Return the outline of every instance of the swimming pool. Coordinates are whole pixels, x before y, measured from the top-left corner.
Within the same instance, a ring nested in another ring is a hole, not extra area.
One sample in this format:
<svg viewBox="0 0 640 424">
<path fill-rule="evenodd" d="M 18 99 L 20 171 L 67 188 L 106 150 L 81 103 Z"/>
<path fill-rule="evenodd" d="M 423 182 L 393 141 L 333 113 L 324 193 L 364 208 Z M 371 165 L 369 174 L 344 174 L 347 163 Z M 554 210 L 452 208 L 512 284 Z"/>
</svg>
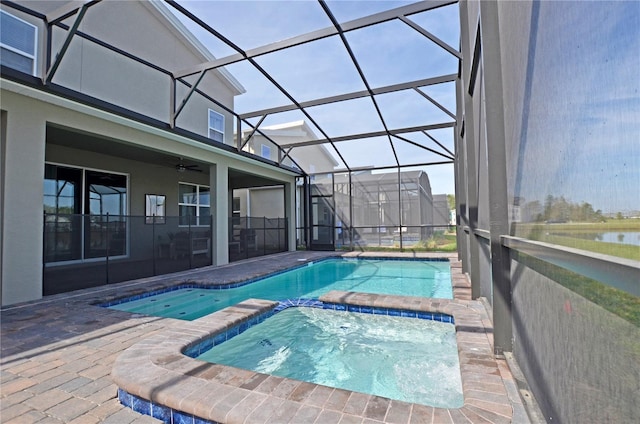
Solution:
<svg viewBox="0 0 640 424">
<path fill-rule="evenodd" d="M 463 405 L 462 385 L 454 324 L 426 319 L 409 318 L 302 307 L 296 307 L 284 310 L 215 346 L 195 357 L 200 360 L 303 381 L 409 402 L 445 408 L 457 408 Z"/>
<path fill-rule="evenodd" d="M 193 320 L 250 298 L 257 298 L 275 301 L 296 298 L 316 298 L 332 290 L 336 290 L 424 297 L 453 299 L 450 266 L 449 261 L 427 260 L 344 259 L 330 259 L 313 263 L 239 286 L 216 288 L 183 288 L 140 298 L 134 300 L 128 299 L 107 306 L 113 309 L 148 315 Z"/>
</svg>

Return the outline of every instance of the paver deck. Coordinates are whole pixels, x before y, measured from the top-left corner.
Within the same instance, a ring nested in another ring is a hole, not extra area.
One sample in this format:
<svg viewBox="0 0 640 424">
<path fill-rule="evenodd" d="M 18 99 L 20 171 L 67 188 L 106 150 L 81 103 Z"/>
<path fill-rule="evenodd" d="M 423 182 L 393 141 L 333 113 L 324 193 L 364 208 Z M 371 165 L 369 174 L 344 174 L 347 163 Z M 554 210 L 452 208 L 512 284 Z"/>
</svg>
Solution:
<svg viewBox="0 0 640 424">
<path fill-rule="evenodd" d="M 447 410 L 412 404 L 336 389 L 200 362 L 180 354 L 181 348 L 239 319 L 237 308 L 219 312 L 192 322 L 133 314 L 94 306 L 96 302 L 168 287 L 189 281 L 204 284 L 221 284 L 244 280 L 293 266 L 302 261 L 337 255 L 335 252 L 291 252 L 227 265 L 115 284 L 53 296 L 3 309 L 1 313 L 0 418 L 3 423 L 49 422 L 90 423 L 148 423 L 160 421 L 123 406 L 117 399 L 118 386 L 129 384 L 127 390 L 198 416 L 226 422 L 292 422 L 296 423 L 399 422 L 451 423 L 528 422 L 514 381 L 505 361 L 493 359 L 490 321 L 481 302 L 470 300 L 469 285 L 453 255 L 437 255 L 451 258 L 456 300 L 451 301 L 423 300 L 416 307 L 443 311 L 455 315 L 465 398 L 464 408 Z M 327 302 L 337 296 L 347 303 L 392 304 L 400 300 L 391 296 L 367 296 L 336 292 L 324 296 Z M 270 302 L 254 300 L 252 304 L 257 310 L 270 307 Z M 408 255 L 383 253 L 372 256 L 397 256 Z M 146 361 L 145 366 L 131 366 L 136 361 Z M 414 254 L 424 258 L 434 254 Z"/>
</svg>

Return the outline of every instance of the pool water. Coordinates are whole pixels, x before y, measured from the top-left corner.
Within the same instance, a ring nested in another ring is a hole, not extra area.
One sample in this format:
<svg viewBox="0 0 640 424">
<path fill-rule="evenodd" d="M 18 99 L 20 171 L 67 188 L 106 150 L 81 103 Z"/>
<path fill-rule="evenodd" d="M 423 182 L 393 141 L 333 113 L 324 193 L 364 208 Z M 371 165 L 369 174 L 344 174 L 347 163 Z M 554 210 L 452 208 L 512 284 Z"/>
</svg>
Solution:
<svg viewBox="0 0 640 424">
<path fill-rule="evenodd" d="M 280 312 L 240 334 L 214 347 L 197 357 L 201 360 L 298 380 L 410 402 L 445 408 L 457 408 L 463 405 L 462 386 L 454 324 L 420 319 L 335 311 L 313 308 L 290 308 Z"/>
<path fill-rule="evenodd" d="M 449 261 L 359 260 L 331 259 L 314 263 L 265 278 L 243 286 L 225 289 L 211 289 L 185 288 L 109 306 L 110 308 L 148 315 L 193 320 L 250 298 L 257 298 L 276 301 L 297 298 L 316 298 L 332 290 L 337 290 L 385 294 L 452 299 L 453 295 Z"/>
</svg>

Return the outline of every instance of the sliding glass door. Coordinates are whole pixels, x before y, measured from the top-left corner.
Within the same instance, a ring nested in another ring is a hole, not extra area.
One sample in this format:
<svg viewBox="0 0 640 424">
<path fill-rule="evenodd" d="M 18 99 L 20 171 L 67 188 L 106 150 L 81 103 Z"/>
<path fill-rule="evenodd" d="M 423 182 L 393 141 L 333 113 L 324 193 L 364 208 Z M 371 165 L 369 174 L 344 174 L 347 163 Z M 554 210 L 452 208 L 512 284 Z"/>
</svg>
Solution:
<svg viewBox="0 0 640 424">
<path fill-rule="evenodd" d="M 124 175 L 51 164 L 46 164 L 44 186 L 45 238 L 45 262 L 77 261 L 108 256 L 126 255 L 127 176 Z"/>
</svg>

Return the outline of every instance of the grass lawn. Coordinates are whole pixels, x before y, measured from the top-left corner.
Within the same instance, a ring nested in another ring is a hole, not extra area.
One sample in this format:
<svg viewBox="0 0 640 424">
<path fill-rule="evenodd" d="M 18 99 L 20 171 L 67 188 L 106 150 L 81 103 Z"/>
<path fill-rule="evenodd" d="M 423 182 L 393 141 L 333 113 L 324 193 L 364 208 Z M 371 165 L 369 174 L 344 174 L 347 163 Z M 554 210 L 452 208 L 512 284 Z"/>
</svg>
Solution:
<svg viewBox="0 0 640 424">
<path fill-rule="evenodd" d="M 597 281 L 580 275 L 552 264 L 543 261 L 522 253 L 515 253 L 516 260 L 537 271 L 561 285 L 609 311 L 640 328 L 640 298 Z"/>
<path fill-rule="evenodd" d="M 401 249 L 399 245 L 391 246 L 354 246 L 354 250 L 362 251 L 383 252 L 457 252 L 457 247 L 456 232 L 438 232 L 426 240 L 422 240 L 414 245 L 404 247 Z M 347 246 L 343 250 L 350 250 Z"/>
<path fill-rule="evenodd" d="M 607 242 L 591 240 L 579 237 L 582 234 L 588 234 L 610 232 L 640 232 L 640 220 L 630 219 L 612 220 L 602 223 L 531 224 L 519 224 L 516 229 L 516 236 L 538 241 L 570 247 L 602 254 L 640 261 L 640 246 L 628 244 Z M 573 233 L 577 237 L 572 237 Z"/>
</svg>

